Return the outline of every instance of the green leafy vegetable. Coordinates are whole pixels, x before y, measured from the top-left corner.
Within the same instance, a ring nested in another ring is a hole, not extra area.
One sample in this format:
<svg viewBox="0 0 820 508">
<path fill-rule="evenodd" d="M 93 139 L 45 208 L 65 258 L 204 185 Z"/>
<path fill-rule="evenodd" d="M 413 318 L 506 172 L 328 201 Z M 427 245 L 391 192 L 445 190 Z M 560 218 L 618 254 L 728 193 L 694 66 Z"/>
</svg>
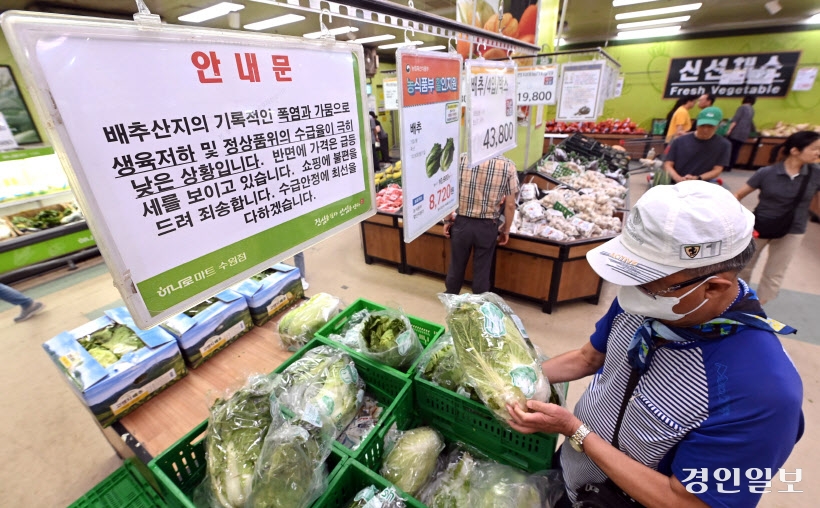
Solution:
<svg viewBox="0 0 820 508">
<path fill-rule="evenodd" d="M 414 497 L 428 481 L 435 471 L 438 457 L 444 448 L 444 443 L 439 433 L 429 427 L 420 427 L 399 434 L 392 448 L 385 457 L 380 471 L 381 475 L 408 494 Z"/>
<path fill-rule="evenodd" d="M 459 456 L 457 461 L 449 464 L 445 470 L 439 475 L 429 489 L 425 489 L 425 493 L 421 500 L 431 508 L 451 508 L 470 507 L 471 478 L 477 465 L 476 461 L 468 452 L 462 452 Z"/>
<path fill-rule="evenodd" d="M 145 346 L 133 330 L 126 326 L 117 324 L 113 328 L 111 338 L 100 345 L 110 351 L 119 358 L 130 352 L 138 350 Z"/>
<path fill-rule="evenodd" d="M 96 359 L 100 364 L 103 368 L 107 368 L 120 360 L 117 356 L 107 349 L 100 347 L 93 347 L 88 350 L 92 357 Z"/>
<path fill-rule="evenodd" d="M 543 506 L 541 494 L 534 484 L 529 482 L 526 474 L 514 468 L 494 463 L 485 463 L 476 469 L 471 485 L 472 489 L 470 507 L 475 508 L 539 508 Z"/>
<path fill-rule="evenodd" d="M 115 363 L 128 353 L 145 347 L 145 345 L 131 328 L 117 323 L 113 323 L 87 336 L 81 337 L 78 340 L 79 344 L 85 349 L 105 368 Z"/>
<path fill-rule="evenodd" d="M 456 355 L 452 337 L 448 332 L 436 341 L 435 345 L 426 352 L 419 365 L 419 371 L 422 377 L 447 389 L 473 399 L 480 400 L 472 387 L 466 384 L 464 372 Z"/>
<path fill-rule="evenodd" d="M 313 337 L 316 332 L 338 313 L 342 300 L 327 293 L 318 293 L 303 304 L 287 313 L 280 321 L 278 328 L 282 345 L 289 350 L 295 350 L 305 345 Z"/>
<path fill-rule="evenodd" d="M 375 312 L 369 315 L 363 324 L 361 333 L 365 348 L 365 354 L 385 364 L 398 369 L 404 369 L 410 366 L 422 352 L 423 348 L 417 336 L 411 326 L 407 317 L 396 311 L 387 310 Z"/>
</svg>

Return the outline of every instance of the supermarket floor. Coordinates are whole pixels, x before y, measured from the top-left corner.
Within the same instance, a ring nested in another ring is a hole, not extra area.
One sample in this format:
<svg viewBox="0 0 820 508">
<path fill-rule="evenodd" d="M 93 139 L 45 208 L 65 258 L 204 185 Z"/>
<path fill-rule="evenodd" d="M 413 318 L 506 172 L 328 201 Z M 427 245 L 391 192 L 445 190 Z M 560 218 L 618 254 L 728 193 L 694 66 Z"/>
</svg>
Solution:
<svg viewBox="0 0 820 508">
<path fill-rule="evenodd" d="M 73 328 L 101 314 L 104 309 L 122 304 L 104 265 L 98 260 L 85 263 L 76 271 L 49 275 L 14 286 L 45 302 L 48 310 L 26 323 L 13 324 L 17 310 L 0 301 L 0 335 L 4 351 L 0 358 L 0 384 L 4 391 L 0 423 L 0 505 L 11 507 L 62 507 L 73 501 L 122 464 L 94 421 L 74 395 L 41 349 L 41 343 L 62 331 Z M 811 223 L 800 252 L 789 269 L 781 296 L 766 307 L 770 315 L 799 329 L 799 335 L 781 340 L 804 378 L 804 409 L 808 430 L 785 465 L 788 470 L 802 469 L 803 481 L 795 486 L 804 493 L 776 493 L 786 488 L 777 480 L 773 482 L 773 492 L 763 496 L 761 507 L 815 507 L 820 494 L 820 440 L 814 431 L 820 414 L 816 401 L 820 401 L 820 302 L 820 224 Z M 390 267 L 363 263 L 358 228 L 353 228 L 307 250 L 306 255 L 310 294 L 320 291 L 335 293 L 349 302 L 359 297 L 401 306 L 408 312 L 436 322 L 443 322 L 445 311 L 434 295 L 444 289 L 442 280 L 421 275 L 405 276 Z M 598 308 L 585 303 L 559 305 L 552 315 L 543 314 L 537 305 L 509 298 L 534 340 L 551 356 L 583 344 L 614 297 L 616 288 L 606 284 Z M 735 171 L 724 176 L 727 185 L 735 190 L 750 176 L 749 172 Z M 571 384 L 569 404 L 574 405 L 589 380 L 581 380 Z M 646 189 L 645 179 L 635 176 L 632 183 L 632 200 Z M 150 404 L 138 411 L 150 411 Z M 754 206 L 754 196 L 747 205 Z"/>
</svg>

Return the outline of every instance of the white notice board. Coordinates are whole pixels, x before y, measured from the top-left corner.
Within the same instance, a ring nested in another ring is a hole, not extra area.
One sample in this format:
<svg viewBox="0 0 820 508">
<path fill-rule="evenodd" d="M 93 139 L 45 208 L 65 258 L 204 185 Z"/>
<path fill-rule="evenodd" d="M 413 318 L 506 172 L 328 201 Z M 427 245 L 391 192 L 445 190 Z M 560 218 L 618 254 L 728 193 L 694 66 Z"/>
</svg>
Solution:
<svg viewBox="0 0 820 508">
<path fill-rule="evenodd" d="M 383 81 L 384 105 L 385 110 L 399 110 L 398 87 L 398 83 L 397 78 L 384 78 Z"/>
<path fill-rule="evenodd" d="M 460 83 L 462 59 L 460 55 L 417 51 L 411 47 L 397 51 L 397 64 L 401 105 L 399 115 L 401 129 L 402 183 L 404 197 L 403 212 L 404 242 L 411 242 L 454 211 L 458 205 L 458 169 L 460 157 L 461 91 Z"/>
<path fill-rule="evenodd" d="M 602 60 L 571 63 L 562 64 L 561 74 L 562 77 L 556 119 L 560 121 L 591 121 L 596 119 L 599 105 L 599 94 L 606 92 L 601 89 L 605 86 L 604 72 L 607 64 Z"/>
<path fill-rule="evenodd" d="M 364 109 L 365 83 L 362 46 L 358 45 L 178 26 L 8 12 L 2 18 L 2 27 L 42 114 L 53 126 L 51 136 L 95 237 L 118 287 L 138 326 L 150 327 L 375 212 L 369 128 Z"/>
<path fill-rule="evenodd" d="M 467 155 L 470 166 L 475 166 L 517 146 L 516 131 L 515 127 L 517 106 L 516 99 L 516 71 L 515 64 L 509 61 L 467 60 L 465 64 L 465 72 L 469 87 L 467 95 L 467 124 L 468 140 Z"/>
</svg>

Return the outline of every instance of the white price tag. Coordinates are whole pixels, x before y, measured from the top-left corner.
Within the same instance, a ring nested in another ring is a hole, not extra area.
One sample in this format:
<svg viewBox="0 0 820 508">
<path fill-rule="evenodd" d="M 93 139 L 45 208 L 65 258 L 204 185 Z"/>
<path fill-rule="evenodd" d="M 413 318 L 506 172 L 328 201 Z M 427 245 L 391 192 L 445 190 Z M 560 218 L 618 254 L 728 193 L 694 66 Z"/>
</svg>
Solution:
<svg viewBox="0 0 820 508">
<path fill-rule="evenodd" d="M 385 78 L 383 81 L 384 105 L 385 110 L 399 110 L 398 86 L 398 82 L 397 78 Z"/>
<path fill-rule="evenodd" d="M 502 62 L 479 60 L 467 60 L 466 71 L 469 82 L 467 116 L 468 134 L 468 162 L 474 166 L 516 147 L 516 74 L 514 64 L 508 61 Z"/>
<path fill-rule="evenodd" d="M 516 75 L 517 91 L 517 100 L 518 106 L 535 105 L 545 104 L 550 105 L 556 104 L 558 69 L 557 65 L 540 65 L 536 66 L 519 68 Z"/>
</svg>

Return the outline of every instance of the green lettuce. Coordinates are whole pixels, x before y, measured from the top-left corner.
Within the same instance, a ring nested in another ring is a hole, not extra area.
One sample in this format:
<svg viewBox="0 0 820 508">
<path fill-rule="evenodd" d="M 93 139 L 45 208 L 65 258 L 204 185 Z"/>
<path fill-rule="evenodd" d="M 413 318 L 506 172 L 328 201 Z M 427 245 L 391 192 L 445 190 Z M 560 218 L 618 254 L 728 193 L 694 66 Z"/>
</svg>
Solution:
<svg viewBox="0 0 820 508">
<path fill-rule="evenodd" d="M 106 368 L 120 360 L 117 356 L 107 349 L 100 347 L 93 347 L 88 350 L 89 354 L 100 363 L 103 368 Z"/>
<path fill-rule="evenodd" d="M 444 448 L 444 443 L 439 433 L 429 427 L 420 427 L 399 434 L 391 450 L 387 453 L 380 470 L 380 474 L 399 488 L 414 497 L 428 481 L 435 471 L 438 457 Z"/>
<path fill-rule="evenodd" d="M 362 330 L 362 337 L 364 345 L 364 354 L 386 365 L 399 369 L 405 369 L 411 366 L 422 352 L 423 348 L 407 317 L 397 311 L 388 310 L 373 312 L 364 320 Z"/>
</svg>

